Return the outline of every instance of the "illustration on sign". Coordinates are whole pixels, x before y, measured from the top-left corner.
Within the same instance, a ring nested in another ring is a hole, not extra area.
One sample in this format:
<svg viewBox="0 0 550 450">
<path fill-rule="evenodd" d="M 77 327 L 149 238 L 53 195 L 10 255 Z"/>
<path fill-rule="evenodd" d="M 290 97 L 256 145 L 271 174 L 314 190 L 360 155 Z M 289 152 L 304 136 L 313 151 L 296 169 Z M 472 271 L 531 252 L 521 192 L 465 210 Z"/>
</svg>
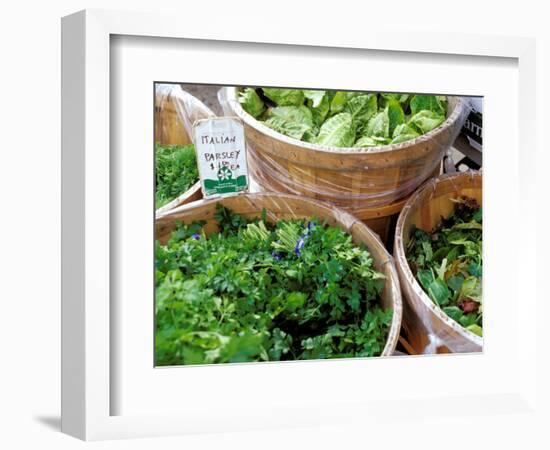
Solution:
<svg viewBox="0 0 550 450">
<path fill-rule="evenodd" d="M 236 193 L 248 190 L 248 173 L 243 124 L 236 118 L 211 118 L 198 121 L 194 124 L 195 142 L 202 188 L 205 197 L 219 195 Z"/>
</svg>

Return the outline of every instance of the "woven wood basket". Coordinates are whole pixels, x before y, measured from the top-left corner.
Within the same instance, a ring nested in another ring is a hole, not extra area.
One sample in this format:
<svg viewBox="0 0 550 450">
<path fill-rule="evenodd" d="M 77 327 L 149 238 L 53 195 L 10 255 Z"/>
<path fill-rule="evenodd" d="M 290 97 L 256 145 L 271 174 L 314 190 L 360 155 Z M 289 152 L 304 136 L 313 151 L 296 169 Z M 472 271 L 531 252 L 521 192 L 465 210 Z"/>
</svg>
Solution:
<svg viewBox="0 0 550 450">
<path fill-rule="evenodd" d="M 155 98 L 155 114 L 154 118 L 155 122 L 155 142 L 165 145 L 185 145 L 193 143 L 190 133 L 195 120 L 215 116 L 213 112 L 198 99 L 175 85 L 164 89 L 158 89 Z M 193 186 L 173 200 L 155 211 L 157 215 L 161 213 L 172 209 L 176 207 L 202 198 L 202 194 L 200 182 L 196 182 Z"/>
<path fill-rule="evenodd" d="M 404 326 L 409 342 L 418 353 L 481 352 L 483 345 L 483 339 L 467 330 L 449 317 L 428 297 L 414 276 L 406 259 L 406 249 L 413 226 L 429 231 L 439 224 L 442 217 L 448 217 L 454 210 L 454 203 L 450 200 L 465 196 L 476 199 L 482 206 L 482 174 L 476 171 L 445 175 L 429 181 L 421 188 L 413 194 L 404 207 L 398 219 L 395 236 L 394 255 L 403 293 L 406 300 L 404 307 Z"/>
<path fill-rule="evenodd" d="M 223 89 L 219 96 L 227 112 L 243 119 L 249 151 L 249 167 L 253 176 L 265 190 L 301 195 L 329 202 L 350 212 L 362 219 L 367 219 L 376 213 L 376 207 L 399 203 L 409 195 L 438 169 L 445 154 L 457 136 L 469 110 L 465 101 L 459 97 L 449 97 L 447 119 L 441 126 L 418 138 L 407 142 L 360 151 L 350 148 L 329 147 L 300 141 L 286 136 L 267 127 L 247 113 L 237 101 L 238 88 Z"/>
<path fill-rule="evenodd" d="M 200 200 L 191 204 L 184 205 L 164 213 L 157 217 L 156 224 L 156 238 L 162 243 L 166 242 L 175 226 L 176 221 L 187 223 L 197 220 L 202 220 L 206 221 L 205 229 L 208 234 L 217 231 L 217 224 L 214 218 L 216 205 L 219 201 L 224 206 L 247 218 L 260 217 L 262 209 L 266 209 L 268 220 L 275 222 L 280 219 L 307 218 L 314 216 L 333 226 L 338 226 L 350 234 L 356 243 L 362 242 L 366 245 L 373 258 L 376 269 L 386 276 L 386 284 L 382 293 L 381 302 L 383 307 L 393 309 L 393 316 L 388 338 L 382 356 L 388 356 L 393 354 L 398 340 L 401 325 L 402 309 L 401 296 L 398 279 L 391 255 L 387 252 L 381 242 L 371 230 L 356 218 L 345 212 L 324 203 L 284 194 L 256 193 L 258 194 L 243 194 L 220 199 Z"/>
</svg>

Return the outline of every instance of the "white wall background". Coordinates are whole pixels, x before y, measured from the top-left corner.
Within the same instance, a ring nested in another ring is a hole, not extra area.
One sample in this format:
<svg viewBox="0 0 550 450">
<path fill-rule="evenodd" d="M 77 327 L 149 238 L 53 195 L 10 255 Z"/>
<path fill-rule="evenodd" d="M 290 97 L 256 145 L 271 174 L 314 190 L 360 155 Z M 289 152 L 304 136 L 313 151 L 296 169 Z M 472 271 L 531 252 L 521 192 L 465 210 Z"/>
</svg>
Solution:
<svg viewBox="0 0 550 450">
<path fill-rule="evenodd" d="M 0 187 L 3 213 L 0 222 L 1 255 L 0 312 L 1 361 L 0 384 L 0 449 L 51 448 L 62 449 L 82 448 L 85 444 L 59 433 L 60 289 L 60 17 L 84 8 L 147 10 L 172 10 L 181 15 L 182 28 L 187 20 L 198 20 L 185 9 L 186 1 L 98 0 L 71 0 L 44 1 L 20 0 L 3 4 L 0 16 L 0 155 Z M 544 168 L 549 166 L 547 129 L 549 123 L 550 39 L 544 2 L 524 0 L 507 7 L 505 2 L 485 2 L 465 0 L 455 2 L 395 0 L 391 2 L 316 1 L 311 3 L 281 0 L 269 2 L 222 1 L 204 0 L 195 4 L 193 8 L 202 8 L 201 20 L 208 26 L 208 14 L 219 14 L 245 26 L 253 13 L 262 15 L 268 27 L 284 28 L 302 23 L 327 28 L 327 34 L 350 28 L 359 31 L 375 21 L 397 28 L 528 36 L 537 37 L 538 67 L 538 98 L 539 186 L 547 191 Z M 163 445 L 181 448 L 274 448 L 305 445 L 323 448 L 367 447 L 375 436 L 356 429 L 308 429 L 277 432 L 185 437 L 153 440 L 106 442 L 90 444 L 95 448 L 151 448 Z M 532 434 L 523 435 L 515 429 L 516 417 L 480 418 L 480 428 L 499 422 L 501 431 L 489 440 L 475 438 L 479 430 L 460 430 L 460 418 L 451 424 L 426 424 L 427 442 L 407 442 L 407 421 L 397 430 L 380 430 L 377 438 L 409 448 L 436 448 L 437 443 L 429 440 L 430 425 L 449 427 L 451 439 L 443 445 L 447 448 L 490 446 L 494 448 L 543 448 L 543 442 L 534 443 Z M 542 226 L 538 236 L 541 246 L 538 265 L 540 279 L 544 280 L 542 255 L 548 252 L 547 232 Z M 540 211 L 548 210 L 548 197 L 540 196 Z M 548 349 L 550 333 L 540 333 L 546 344 L 540 346 Z M 463 433 L 469 438 L 464 441 L 458 437 Z"/>
</svg>

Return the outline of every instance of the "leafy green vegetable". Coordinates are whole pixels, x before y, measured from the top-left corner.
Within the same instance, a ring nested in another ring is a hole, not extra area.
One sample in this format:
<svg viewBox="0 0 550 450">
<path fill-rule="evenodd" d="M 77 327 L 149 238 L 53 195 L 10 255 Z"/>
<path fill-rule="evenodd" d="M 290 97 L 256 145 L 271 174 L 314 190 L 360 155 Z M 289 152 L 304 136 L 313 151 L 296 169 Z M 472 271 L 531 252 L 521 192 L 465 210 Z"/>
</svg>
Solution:
<svg viewBox="0 0 550 450">
<path fill-rule="evenodd" d="M 270 111 L 270 116 L 278 117 L 290 122 L 295 122 L 301 124 L 307 125 L 308 127 L 313 128 L 313 118 L 311 110 L 303 105 L 298 106 L 283 106 L 272 108 Z"/>
<path fill-rule="evenodd" d="M 251 88 L 247 88 L 240 92 L 238 100 L 242 104 L 244 109 L 255 118 L 259 117 L 265 110 L 265 106 L 263 102 L 257 93 L 255 89 Z"/>
<path fill-rule="evenodd" d="M 312 129 L 309 125 L 302 123 L 287 120 L 281 117 L 275 116 L 268 119 L 264 122 L 265 125 L 281 133 L 293 138 L 298 139 L 302 139 L 306 133 Z"/>
<path fill-rule="evenodd" d="M 218 205 L 216 216 L 220 232 L 206 236 L 200 222 L 177 227 L 166 245 L 156 244 L 156 330 L 155 355 L 157 365 L 170 365 L 376 356 L 381 354 L 385 345 L 393 313 L 380 307 L 380 295 L 385 283 L 384 276 L 374 269 L 372 257 L 364 246 L 354 245 L 349 235 L 338 228 L 319 224 L 316 220 L 282 220 L 273 225 L 266 223 L 265 218 L 249 221 Z"/>
<path fill-rule="evenodd" d="M 385 93 L 381 93 L 380 95 L 382 99 L 387 100 L 393 99 L 402 104 L 405 105 L 408 103 L 409 99 L 412 96 L 409 94 L 403 94 Z"/>
<path fill-rule="evenodd" d="M 156 209 L 171 201 L 189 189 L 199 178 L 196 160 L 195 150 L 193 145 L 178 146 L 176 145 L 163 145 L 157 144 L 155 151 L 156 181 Z"/>
<path fill-rule="evenodd" d="M 407 258 L 410 266 L 418 281 L 431 299 L 451 318 L 473 333 L 482 336 L 482 211 L 474 199 L 464 197 L 457 200 L 453 214 L 441 222 L 431 233 L 418 229 L 413 230 L 407 248 Z"/>
<path fill-rule="evenodd" d="M 442 124 L 446 120 L 447 98 L 443 96 L 319 90 L 282 89 L 274 88 L 246 88 L 239 95 L 239 100 L 245 110 L 253 116 L 275 130 L 293 138 L 326 146 L 366 148 L 406 142 L 430 131 Z"/>
<path fill-rule="evenodd" d="M 309 106 L 313 108 L 317 108 L 322 104 L 324 100 L 327 95 L 326 91 L 322 90 L 303 90 L 303 95 L 304 93 L 305 98 L 311 101 L 311 103 Z"/>
<path fill-rule="evenodd" d="M 265 111 L 265 107 L 264 103 L 260 97 L 257 93 L 255 89 L 251 88 L 247 88 L 243 91 L 239 92 L 239 101 L 243 106 L 243 107 L 252 117 L 257 118 Z"/>
<path fill-rule="evenodd" d="M 438 114 L 432 111 L 426 110 L 422 110 L 414 115 L 410 118 L 408 123 L 411 127 L 419 132 L 419 133 L 424 134 L 430 131 L 440 125 L 444 120 L 444 116 Z"/>
<path fill-rule="evenodd" d="M 319 91 L 305 90 L 304 95 L 306 99 L 306 103 L 307 107 L 311 110 L 314 123 L 317 129 L 321 126 L 327 117 L 330 107 L 329 93 L 325 91 Z"/>
<path fill-rule="evenodd" d="M 398 101 L 394 99 L 390 99 L 387 103 L 386 107 L 388 112 L 389 128 L 389 136 L 392 136 L 397 126 L 403 125 L 405 120 L 405 116 L 401 105 Z"/>
<path fill-rule="evenodd" d="M 370 118 L 376 114 L 378 108 L 377 105 L 377 99 L 376 95 L 372 94 L 365 95 L 361 95 L 353 97 L 344 105 L 344 110 L 350 113 L 354 122 L 359 123 L 366 124 Z"/>
<path fill-rule="evenodd" d="M 393 132 L 393 138 L 391 142 L 393 144 L 404 142 L 415 138 L 421 135 L 414 129 L 409 125 L 403 123 L 396 126 Z"/>
<path fill-rule="evenodd" d="M 263 88 L 262 90 L 266 97 L 267 97 L 279 106 L 298 106 L 303 104 L 305 97 L 303 91 L 296 89 Z"/>
<path fill-rule="evenodd" d="M 333 93 L 332 98 L 330 104 L 330 111 L 332 115 L 337 114 L 343 111 L 345 107 L 347 101 L 350 97 L 351 92 L 341 91 L 337 91 Z"/>
<path fill-rule="evenodd" d="M 368 136 L 365 136 L 361 137 L 355 142 L 354 147 L 362 148 L 367 147 L 376 147 L 381 145 L 385 145 L 387 143 L 387 139 L 385 138 L 381 138 L 374 136 L 372 137 Z"/>
<path fill-rule="evenodd" d="M 431 95 L 416 95 L 411 98 L 410 104 L 411 114 L 414 115 L 424 110 L 428 110 L 433 112 L 439 115 L 445 115 L 446 111 L 446 101 L 444 97 L 440 97 Z"/>
<path fill-rule="evenodd" d="M 378 113 L 368 121 L 366 128 L 366 136 L 373 137 L 389 138 L 390 122 L 387 108 Z"/>
<path fill-rule="evenodd" d="M 328 119 L 321 127 L 318 135 L 315 141 L 316 143 L 328 146 L 344 147 L 348 147 L 352 146 L 355 139 L 355 133 L 352 116 L 350 113 L 342 112 Z"/>
</svg>

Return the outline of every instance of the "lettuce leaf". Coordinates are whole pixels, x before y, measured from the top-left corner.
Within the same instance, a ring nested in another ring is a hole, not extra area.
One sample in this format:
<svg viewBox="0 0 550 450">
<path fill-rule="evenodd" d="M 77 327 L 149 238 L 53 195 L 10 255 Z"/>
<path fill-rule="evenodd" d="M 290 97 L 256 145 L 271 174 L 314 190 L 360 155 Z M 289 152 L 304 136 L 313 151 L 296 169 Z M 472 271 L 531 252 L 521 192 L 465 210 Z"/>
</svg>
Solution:
<svg viewBox="0 0 550 450">
<path fill-rule="evenodd" d="M 328 119 L 321 127 L 315 142 L 322 145 L 340 147 L 351 147 L 355 140 L 355 131 L 351 114 L 346 112 L 342 112 Z"/>
<path fill-rule="evenodd" d="M 304 94 L 302 90 L 294 89 L 265 88 L 262 88 L 264 94 L 278 106 L 301 106 L 304 102 Z"/>
<path fill-rule="evenodd" d="M 325 120 L 329 112 L 330 108 L 330 103 L 329 94 L 325 91 L 304 90 L 304 95 L 306 99 L 306 103 L 312 114 L 313 120 L 316 126 L 320 127 Z"/>
<path fill-rule="evenodd" d="M 348 92 L 344 91 L 336 91 L 331 101 L 330 106 L 330 113 L 333 115 L 337 114 L 343 111 L 346 103 L 348 99 Z"/>
<path fill-rule="evenodd" d="M 377 111 L 377 97 L 373 94 L 367 94 L 365 95 L 358 95 L 348 100 L 344 107 L 345 111 L 350 113 L 354 122 L 357 124 L 358 128 L 363 128 L 371 117 L 375 115 Z"/>
<path fill-rule="evenodd" d="M 304 104 L 299 106 L 282 106 L 273 108 L 269 110 L 269 115 L 273 117 L 279 117 L 289 122 L 293 122 L 309 126 L 311 129 L 313 126 L 313 120 L 312 113 Z"/>
<path fill-rule="evenodd" d="M 371 118 L 368 122 L 365 131 L 364 135 L 369 136 L 376 136 L 388 138 L 389 136 L 389 121 L 388 110 L 384 109 Z"/>
<path fill-rule="evenodd" d="M 446 106 L 441 102 L 440 97 L 431 95 L 414 95 L 410 101 L 410 105 L 411 113 L 413 116 L 420 112 L 420 111 L 427 110 L 431 111 L 440 115 L 445 115 L 446 111 Z"/>
<path fill-rule="evenodd" d="M 396 127 L 404 123 L 405 119 L 404 112 L 399 101 L 393 99 L 389 99 L 386 107 L 388 111 L 389 127 L 389 135 L 392 136 Z"/>
<path fill-rule="evenodd" d="M 402 104 L 406 104 L 410 98 L 410 94 L 406 94 L 388 93 L 381 93 L 380 95 L 383 99 L 387 100 L 391 100 L 392 99 L 397 101 Z"/>
<path fill-rule="evenodd" d="M 429 110 L 422 110 L 411 117 L 408 122 L 409 125 L 420 133 L 424 134 L 439 126 L 439 125 L 445 121 L 445 116 Z"/>
<path fill-rule="evenodd" d="M 246 88 L 245 90 L 239 93 L 238 100 L 241 105 L 242 105 L 243 109 L 255 118 L 257 118 L 265 111 L 265 106 L 263 102 L 260 98 L 255 89 L 251 88 Z"/>
<path fill-rule="evenodd" d="M 318 108 L 321 104 L 323 100 L 326 96 L 326 91 L 322 90 L 303 90 L 303 94 L 306 99 L 311 101 L 310 107 L 314 108 Z"/>
<path fill-rule="evenodd" d="M 273 116 L 262 123 L 276 131 L 285 135 L 296 139 L 301 140 L 307 132 L 311 132 L 311 126 L 301 123 L 289 121 L 277 116 Z"/>
<path fill-rule="evenodd" d="M 363 136 L 358 139 L 354 145 L 354 147 L 359 148 L 376 147 L 386 145 L 390 143 L 389 139 L 381 137 L 372 136 Z"/>
<path fill-rule="evenodd" d="M 393 138 L 390 144 L 395 144 L 407 141 L 415 138 L 421 135 L 414 129 L 408 125 L 403 123 L 403 124 L 398 125 L 395 129 L 393 133 Z"/>
</svg>

